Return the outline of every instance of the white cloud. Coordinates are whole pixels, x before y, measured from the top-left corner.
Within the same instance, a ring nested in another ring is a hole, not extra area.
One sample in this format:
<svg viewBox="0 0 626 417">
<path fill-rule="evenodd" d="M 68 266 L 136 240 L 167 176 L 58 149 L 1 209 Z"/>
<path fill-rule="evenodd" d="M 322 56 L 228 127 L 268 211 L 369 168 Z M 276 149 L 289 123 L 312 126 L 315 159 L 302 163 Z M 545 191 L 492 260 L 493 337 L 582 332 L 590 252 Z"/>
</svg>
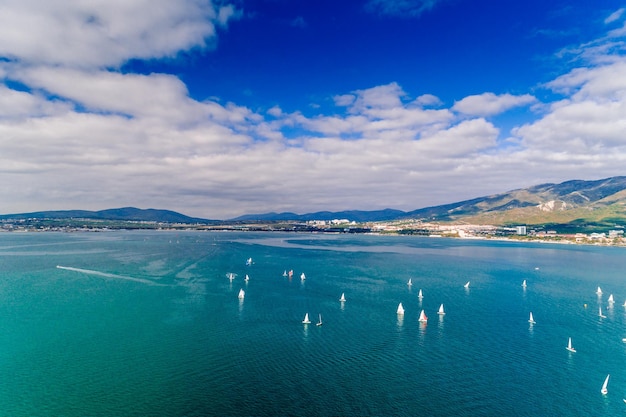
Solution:
<svg viewBox="0 0 626 417">
<path fill-rule="evenodd" d="M 626 154 L 626 148 L 626 85 L 626 60 L 596 67 L 577 68 L 547 84 L 557 92 L 567 95 L 567 98 L 553 103 L 547 114 L 540 120 L 521 127 L 514 132 L 523 140 L 525 145 L 537 149 L 558 149 L 562 152 L 574 155 L 579 154 L 587 159 L 609 154 Z"/>
<path fill-rule="evenodd" d="M 439 98 L 431 94 L 424 94 L 420 96 L 413 102 L 417 105 L 420 106 L 439 106 L 443 104 Z"/>
<path fill-rule="evenodd" d="M 44 64 L 89 67 L 117 66 L 132 58 L 156 58 L 173 56 L 182 50 L 207 46 L 207 41 L 215 36 L 215 25 L 225 26 L 230 19 L 238 17 L 238 12 L 231 6 L 217 7 L 209 0 L 135 0 L 131 1 L 121 0 L 4 0 L 0 17 L 0 55 L 27 64 Z"/>
<path fill-rule="evenodd" d="M 0 196 L 0 212 L 79 208 L 98 209 L 131 205 L 172 209 L 200 217 L 227 218 L 250 212 L 394 208 L 407 210 L 480 196 L 542 182 L 616 175 L 623 171 L 626 155 L 626 64 L 617 32 L 578 48 L 580 66 L 543 85 L 559 98 L 545 104 L 529 123 L 514 129 L 510 138 L 500 137 L 507 134 L 490 117 L 518 107 L 536 104 L 535 96 L 486 93 L 466 97 L 450 106 L 428 92 L 413 98 L 396 82 L 337 94 L 334 99 L 336 113 L 307 117 L 301 112 L 286 113 L 278 105 L 261 114 L 234 103 L 193 100 L 181 78 L 167 74 L 124 74 L 113 69 L 131 58 L 160 58 L 212 43 L 216 26 L 225 26 L 239 14 L 232 6 L 217 7 L 205 0 L 164 1 L 106 2 L 9 0 L 0 16 L 0 55 L 10 59 L 0 62 L 0 79 L 19 82 L 20 90 L 0 84 Z M 405 7 L 426 7 L 424 2 L 389 2 L 390 11 Z M 133 12 L 138 6 L 145 7 L 144 14 Z M 66 41 L 67 51 L 58 49 Z"/>
<path fill-rule="evenodd" d="M 622 100 L 626 99 L 626 60 L 620 60 L 606 65 L 584 68 L 577 68 L 568 73 L 557 78 L 551 82 L 547 83 L 547 87 L 551 88 L 558 92 L 571 96 L 578 101 L 588 98 L 598 101 L 609 101 Z"/>
<path fill-rule="evenodd" d="M 334 99 L 335 105 L 340 106 L 345 106 L 345 107 L 349 106 L 353 104 L 356 98 L 356 96 L 352 94 L 345 94 L 343 95 L 339 95 L 334 97 Z"/>
<path fill-rule="evenodd" d="M 50 101 L 40 95 L 35 95 L 27 92 L 12 90 L 3 85 L 0 85 L 0 123 L 2 119 L 12 119 L 17 117 L 40 116 L 56 114 L 60 112 L 65 112 L 71 106 L 66 103 L 59 101 Z"/>
<path fill-rule="evenodd" d="M 439 100 L 431 95 L 422 96 L 413 102 L 402 102 L 408 96 L 396 82 L 357 91 L 351 93 L 334 97 L 335 104 L 340 107 L 347 107 L 348 116 L 321 116 L 308 119 L 299 114 L 292 116 L 293 120 L 312 132 L 341 136 L 347 135 L 353 138 L 375 138 L 383 136 L 390 140 L 412 140 L 432 130 L 448 126 L 452 122 L 453 114 L 446 109 L 435 110 L 422 108 L 423 103 L 435 103 Z"/>
<path fill-rule="evenodd" d="M 604 21 L 605 24 L 608 24 L 616 21 L 620 19 L 622 16 L 625 10 L 625 8 L 620 8 L 607 17 Z"/>
<path fill-rule="evenodd" d="M 354 102 L 350 105 L 350 111 L 354 113 L 359 112 L 367 112 L 368 110 L 390 108 L 395 108 L 401 105 L 401 99 L 407 96 L 406 94 L 396 82 L 363 90 L 358 90 L 353 93 L 355 98 Z"/>
<path fill-rule="evenodd" d="M 532 104 L 537 101 L 534 96 L 528 94 L 517 96 L 509 94 L 496 95 L 490 92 L 478 95 L 474 95 L 466 97 L 459 101 L 455 102 L 452 110 L 471 116 L 479 116 L 483 117 L 496 115 L 504 112 L 512 108 Z"/>
</svg>

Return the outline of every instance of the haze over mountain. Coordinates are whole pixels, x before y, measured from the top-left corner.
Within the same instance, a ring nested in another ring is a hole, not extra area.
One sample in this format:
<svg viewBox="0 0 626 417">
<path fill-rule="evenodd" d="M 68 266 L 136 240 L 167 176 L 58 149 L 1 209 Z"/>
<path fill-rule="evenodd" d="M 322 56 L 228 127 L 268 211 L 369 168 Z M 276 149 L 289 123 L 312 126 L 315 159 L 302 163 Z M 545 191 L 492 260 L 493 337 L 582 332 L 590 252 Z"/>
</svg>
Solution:
<svg viewBox="0 0 626 417">
<path fill-rule="evenodd" d="M 262 221 L 293 220 L 322 220 L 345 219 L 358 222 L 369 221 L 385 221 L 409 218 L 439 221 L 449 221 L 472 222 L 484 224 L 498 224 L 517 223 L 536 224 L 552 222 L 569 222 L 583 219 L 614 218 L 617 222 L 626 219 L 626 177 L 621 176 L 592 181 L 572 180 L 557 184 L 542 184 L 494 195 L 482 197 L 444 205 L 423 208 L 408 212 L 398 210 L 321 212 L 298 215 L 291 213 L 270 213 L 242 216 L 232 220 L 245 221 L 258 220 Z"/>
<path fill-rule="evenodd" d="M 170 210 L 150 209 L 140 209 L 132 207 L 125 207 L 123 208 L 109 209 L 97 211 L 79 210 L 70 210 L 46 211 L 14 214 L 0 215 L 0 219 L 83 219 L 106 220 L 135 221 L 154 222 L 177 223 L 184 223 L 189 224 L 210 222 L 210 220 L 191 217 Z"/>
<path fill-rule="evenodd" d="M 557 184 L 542 184 L 498 194 L 438 206 L 422 208 L 408 212 L 391 209 L 372 211 L 353 210 L 336 212 L 326 211 L 302 214 L 290 213 L 275 213 L 251 214 L 231 219 L 224 222 L 273 222 L 277 221 L 344 220 L 358 222 L 389 221 L 405 219 L 418 219 L 429 221 L 456 222 L 499 225 L 514 224 L 532 224 L 586 222 L 613 222 L 617 224 L 626 224 L 626 176 L 618 176 L 594 181 L 572 180 Z M 78 218 L 108 220 L 163 222 L 168 223 L 214 223 L 220 221 L 191 217 L 170 210 L 144 209 L 130 207 L 97 211 L 74 210 L 54 211 L 0 215 L 0 219 L 59 219 Z"/>
</svg>

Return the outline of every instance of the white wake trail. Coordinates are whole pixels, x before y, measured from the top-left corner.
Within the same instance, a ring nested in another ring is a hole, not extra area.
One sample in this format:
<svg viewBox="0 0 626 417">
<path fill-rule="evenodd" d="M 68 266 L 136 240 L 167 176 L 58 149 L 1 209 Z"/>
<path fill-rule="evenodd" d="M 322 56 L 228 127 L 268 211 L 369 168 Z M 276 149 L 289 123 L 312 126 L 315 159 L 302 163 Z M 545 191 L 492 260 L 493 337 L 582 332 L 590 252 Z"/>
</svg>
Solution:
<svg viewBox="0 0 626 417">
<path fill-rule="evenodd" d="M 56 268 L 70 271 L 83 273 L 91 275 L 99 276 L 105 278 L 116 279 L 137 282 L 149 285 L 160 286 L 165 286 L 165 284 L 161 284 L 145 279 L 131 277 L 92 270 L 72 267 L 57 265 Z"/>
</svg>

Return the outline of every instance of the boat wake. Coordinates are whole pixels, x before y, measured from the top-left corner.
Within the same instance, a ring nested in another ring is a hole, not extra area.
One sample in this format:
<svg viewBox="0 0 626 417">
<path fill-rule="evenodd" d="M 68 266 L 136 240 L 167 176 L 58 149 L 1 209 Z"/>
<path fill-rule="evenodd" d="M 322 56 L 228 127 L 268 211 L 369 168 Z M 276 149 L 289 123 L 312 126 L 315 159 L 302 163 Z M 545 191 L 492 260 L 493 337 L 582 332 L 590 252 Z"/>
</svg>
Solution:
<svg viewBox="0 0 626 417">
<path fill-rule="evenodd" d="M 82 273 L 101 277 L 106 278 L 123 280 L 142 283 L 144 284 L 158 286 L 165 286 L 165 284 L 161 284 L 150 280 L 119 275 L 86 269 L 72 267 L 57 265 L 56 268 L 59 269 Z"/>
</svg>

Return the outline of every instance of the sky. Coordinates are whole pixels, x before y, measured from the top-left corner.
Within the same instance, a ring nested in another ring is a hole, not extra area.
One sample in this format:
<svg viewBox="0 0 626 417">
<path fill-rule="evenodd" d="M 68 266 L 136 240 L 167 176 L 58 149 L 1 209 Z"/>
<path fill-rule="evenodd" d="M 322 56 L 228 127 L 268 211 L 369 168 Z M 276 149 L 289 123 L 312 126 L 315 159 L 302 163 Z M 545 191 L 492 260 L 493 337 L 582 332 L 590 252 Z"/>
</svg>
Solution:
<svg viewBox="0 0 626 417">
<path fill-rule="evenodd" d="M 537 1 L 443 0 L 5 0 L 0 3 L 0 214 L 73 209 L 98 210 L 128 206 L 174 210 L 187 215 L 211 219 L 228 219 L 250 213 L 396 209 L 407 211 L 480 197 L 545 183 L 557 183 L 573 179 L 592 180 L 626 174 L 626 3 L 606 0 Z"/>
</svg>

